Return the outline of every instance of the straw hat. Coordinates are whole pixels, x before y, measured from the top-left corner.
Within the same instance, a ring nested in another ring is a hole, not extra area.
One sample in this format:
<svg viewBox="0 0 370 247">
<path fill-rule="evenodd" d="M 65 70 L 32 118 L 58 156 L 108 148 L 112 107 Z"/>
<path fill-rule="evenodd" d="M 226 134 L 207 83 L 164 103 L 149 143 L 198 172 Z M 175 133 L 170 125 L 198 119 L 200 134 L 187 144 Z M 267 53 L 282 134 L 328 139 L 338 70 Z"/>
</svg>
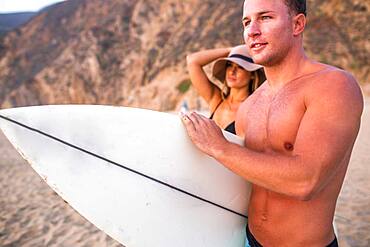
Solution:
<svg viewBox="0 0 370 247">
<path fill-rule="evenodd" d="M 263 68 L 262 66 L 254 63 L 248 52 L 246 45 L 238 45 L 240 46 L 233 47 L 229 54 L 227 58 L 221 58 L 217 60 L 216 61 L 213 67 L 212 73 L 215 78 L 222 82 L 225 78 L 226 72 L 226 65 L 227 61 L 230 61 L 237 64 L 242 67 L 246 70 L 251 72 Z"/>
</svg>

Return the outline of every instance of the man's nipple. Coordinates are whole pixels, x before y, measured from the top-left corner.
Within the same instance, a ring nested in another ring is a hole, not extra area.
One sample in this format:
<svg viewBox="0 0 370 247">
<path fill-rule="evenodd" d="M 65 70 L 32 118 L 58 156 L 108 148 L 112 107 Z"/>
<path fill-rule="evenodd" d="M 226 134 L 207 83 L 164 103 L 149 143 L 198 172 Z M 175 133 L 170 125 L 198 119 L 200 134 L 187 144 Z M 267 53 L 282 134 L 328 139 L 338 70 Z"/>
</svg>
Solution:
<svg viewBox="0 0 370 247">
<path fill-rule="evenodd" d="M 286 142 L 284 144 L 284 148 L 288 151 L 293 151 L 294 149 L 294 145 L 292 143 Z"/>
</svg>

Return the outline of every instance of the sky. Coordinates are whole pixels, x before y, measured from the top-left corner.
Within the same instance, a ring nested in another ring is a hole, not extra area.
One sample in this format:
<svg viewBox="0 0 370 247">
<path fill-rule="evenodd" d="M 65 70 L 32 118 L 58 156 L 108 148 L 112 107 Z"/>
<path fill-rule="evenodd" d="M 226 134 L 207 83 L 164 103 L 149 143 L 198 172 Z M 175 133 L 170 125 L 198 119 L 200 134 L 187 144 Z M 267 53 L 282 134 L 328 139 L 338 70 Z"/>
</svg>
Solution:
<svg viewBox="0 0 370 247">
<path fill-rule="evenodd" d="M 62 0 L 0 0 L 0 13 L 22 12 L 25 11 L 37 11 L 49 5 L 54 3 L 64 1 Z"/>
</svg>

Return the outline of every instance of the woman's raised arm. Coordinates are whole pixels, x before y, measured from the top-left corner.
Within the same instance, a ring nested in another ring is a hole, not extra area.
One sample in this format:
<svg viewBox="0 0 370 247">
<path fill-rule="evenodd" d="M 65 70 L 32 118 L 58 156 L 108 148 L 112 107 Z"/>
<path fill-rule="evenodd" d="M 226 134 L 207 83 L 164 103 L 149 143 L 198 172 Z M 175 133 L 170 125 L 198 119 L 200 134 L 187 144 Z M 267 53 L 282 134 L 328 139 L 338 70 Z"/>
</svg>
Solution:
<svg viewBox="0 0 370 247">
<path fill-rule="evenodd" d="M 223 57 L 227 57 L 231 50 L 231 48 L 220 48 L 216 49 L 205 50 L 193 53 L 187 56 L 187 66 L 192 84 L 196 89 L 200 96 L 205 99 L 205 100 L 209 105 L 215 94 L 220 95 L 219 88 L 210 81 L 202 67 L 219 58 Z"/>
</svg>

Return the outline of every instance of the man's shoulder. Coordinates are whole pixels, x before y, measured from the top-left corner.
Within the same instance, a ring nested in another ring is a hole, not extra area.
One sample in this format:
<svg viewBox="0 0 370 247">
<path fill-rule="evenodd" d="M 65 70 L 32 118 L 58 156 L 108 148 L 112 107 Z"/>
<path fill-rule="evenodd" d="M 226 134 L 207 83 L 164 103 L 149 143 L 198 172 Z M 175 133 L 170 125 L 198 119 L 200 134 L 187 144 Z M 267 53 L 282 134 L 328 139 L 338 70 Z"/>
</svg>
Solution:
<svg viewBox="0 0 370 247">
<path fill-rule="evenodd" d="M 317 72 L 313 74 L 313 78 L 311 78 L 311 82 L 316 85 L 313 86 L 318 90 L 332 89 L 328 91 L 332 91 L 337 88 L 339 89 L 345 87 L 350 87 L 347 89 L 354 90 L 359 90 L 360 88 L 358 83 L 354 77 L 351 73 L 342 69 L 329 65 L 321 63 L 317 65 Z"/>
<path fill-rule="evenodd" d="M 321 63 L 317 63 L 316 68 L 318 73 L 316 73 L 316 76 L 319 78 L 332 79 L 342 81 L 342 80 L 347 81 L 351 81 L 357 83 L 357 82 L 353 75 L 349 72 L 340 68 L 330 65 Z"/>
<path fill-rule="evenodd" d="M 355 104 L 356 101 L 360 105 L 363 100 L 362 93 L 360 87 L 358 83 L 352 74 L 347 71 L 341 69 L 333 66 L 324 64 L 320 64 L 320 69 L 314 76 L 311 81 L 306 93 L 307 98 L 316 101 L 323 101 L 328 100 L 332 101 L 335 99 L 344 99 Z"/>
</svg>

